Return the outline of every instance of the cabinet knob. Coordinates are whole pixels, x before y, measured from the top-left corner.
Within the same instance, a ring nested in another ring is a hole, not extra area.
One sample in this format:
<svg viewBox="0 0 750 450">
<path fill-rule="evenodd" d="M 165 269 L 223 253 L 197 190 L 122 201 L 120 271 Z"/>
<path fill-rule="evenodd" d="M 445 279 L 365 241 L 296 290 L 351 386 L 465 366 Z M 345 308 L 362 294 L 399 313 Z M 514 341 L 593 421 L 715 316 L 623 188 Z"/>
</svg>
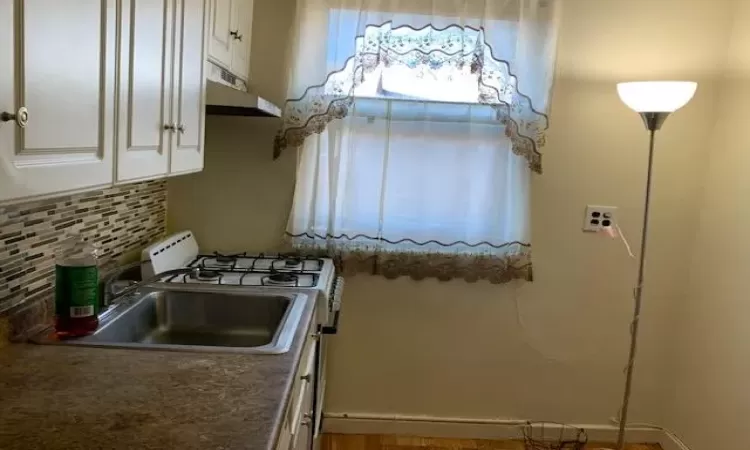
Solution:
<svg viewBox="0 0 750 450">
<path fill-rule="evenodd" d="M 163 130 L 174 132 L 176 127 L 175 126 L 174 124 L 165 124 L 163 128 L 165 129 Z"/>
<path fill-rule="evenodd" d="M 230 31 L 230 34 L 235 40 L 242 41 L 243 35 L 239 34 L 239 30 L 235 30 L 237 31 Z"/>
<path fill-rule="evenodd" d="M 5 122 L 11 121 L 15 121 L 16 125 L 20 128 L 25 128 L 28 123 L 28 111 L 26 107 L 20 107 L 14 115 L 14 113 L 4 112 L 0 113 L 0 121 Z"/>
<path fill-rule="evenodd" d="M 177 127 L 177 130 L 182 134 L 186 133 L 185 132 L 185 126 L 183 124 L 179 124 Z"/>
<path fill-rule="evenodd" d="M 307 374 L 307 375 L 300 376 L 300 380 L 308 382 L 311 382 L 311 374 Z"/>
<path fill-rule="evenodd" d="M 311 420 L 309 419 L 305 419 L 300 422 L 301 426 L 303 426 L 307 427 L 311 425 Z"/>
</svg>

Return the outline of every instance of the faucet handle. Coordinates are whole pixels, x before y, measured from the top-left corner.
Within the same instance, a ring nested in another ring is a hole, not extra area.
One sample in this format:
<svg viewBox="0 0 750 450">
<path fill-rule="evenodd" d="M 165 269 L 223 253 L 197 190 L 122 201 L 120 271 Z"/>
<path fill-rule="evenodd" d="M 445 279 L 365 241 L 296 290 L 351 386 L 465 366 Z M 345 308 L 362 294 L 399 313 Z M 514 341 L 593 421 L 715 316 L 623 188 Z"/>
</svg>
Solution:
<svg viewBox="0 0 750 450">
<path fill-rule="evenodd" d="M 116 296 L 131 286 L 137 283 L 136 281 L 128 280 L 119 280 L 109 283 L 109 295 Z"/>
<path fill-rule="evenodd" d="M 117 298 L 120 294 L 124 292 L 137 283 L 137 282 L 129 280 L 114 280 L 107 283 L 105 289 L 104 293 L 103 306 L 108 308 L 111 304 L 113 299 Z"/>
<path fill-rule="evenodd" d="M 141 262 L 137 262 L 106 271 L 103 280 L 103 293 L 102 306 L 106 307 L 110 306 L 112 299 L 116 298 L 120 294 L 138 282 L 135 280 L 129 280 L 120 278 L 127 272 L 136 268 L 140 268 Z"/>
</svg>

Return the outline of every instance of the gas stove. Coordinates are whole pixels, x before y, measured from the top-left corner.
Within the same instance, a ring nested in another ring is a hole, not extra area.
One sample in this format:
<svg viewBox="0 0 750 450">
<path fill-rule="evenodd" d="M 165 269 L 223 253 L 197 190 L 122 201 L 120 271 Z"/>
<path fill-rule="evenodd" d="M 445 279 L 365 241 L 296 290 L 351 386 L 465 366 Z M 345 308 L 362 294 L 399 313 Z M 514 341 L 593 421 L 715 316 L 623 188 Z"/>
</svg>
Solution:
<svg viewBox="0 0 750 450">
<path fill-rule="evenodd" d="M 343 279 L 336 277 L 335 269 L 331 259 L 282 254 L 218 253 L 201 253 L 194 235 L 189 230 L 171 236 L 143 251 L 142 256 L 142 269 L 144 278 L 172 269 L 186 267 L 196 267 L 201 269 L 198 275 L 185 274 L 165 277 L 162 281 L 164 286 L 199 285 L 226 286 L 227 289 L 258 288 L 317 291 L 319 303 L 317 314 L 319 325 L 329 328 L 335 327 L 335 319 L 338 315 Z"/>
</svg>

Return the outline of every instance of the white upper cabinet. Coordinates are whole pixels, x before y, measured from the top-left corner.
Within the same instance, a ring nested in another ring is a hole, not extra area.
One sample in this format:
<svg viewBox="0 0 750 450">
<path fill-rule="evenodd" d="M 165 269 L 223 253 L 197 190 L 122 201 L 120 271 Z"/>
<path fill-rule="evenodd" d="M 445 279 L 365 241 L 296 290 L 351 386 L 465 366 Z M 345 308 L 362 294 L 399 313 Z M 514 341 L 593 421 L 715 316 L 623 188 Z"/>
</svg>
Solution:
<svg viewBox="0 0 750 450">
<path fill-rule="evenodd" d="M 15 0 L 0 0 L 0 120 L 0 200 L 42 195 L 110 184 L 113 180 L 113 152 L 115 115 L 116 9 L 115 0 Z"/>
<path fill-rule="evenodd" d="M 117 181 L 127 181 L 167 174 L 169 167 L 169 148 L 171 76 L 172 67 L 169 63 L 172 58 L 171 36 L 173 28 L 172 12 L 173 0 L 122 0 L 122 9 L 120 35 L 119 97 L 117 155 Z"/>
<path fill-rule="evenodd" d="M 203 136 L 205 101 L 205 0 L 122 0 L 122 12 L 120 47 L 119 100 L 117 163 L 117 181 L 122 182 L 196 171 L 203 169 Z"/>
<path fill-rule="evenodd" d="M 234 39 L 231 67 L 231 72 L 242 79 L 248 81 L 250 77 L 250 55 L 252 32 L 252 25 L 254 4 L 253 0 L 234 0 L 233 29 L 229 32 Z"/>
<path fill-rule="evenodd" d="M 249 81 L 250 73 L 250 54 L 254 0 L 210 0 L 209 25 L 209 46 L 208 59 L 245 81 Z"/>
<path fill-rule="evenodd" d="M 209 23 L 210 32 L 209 35 L 209 54 L 210 60 L 227 69 L 231 69 L 233 54 L 233 49 L 234 37 L 231 33 L 233 30 L 234 21 L 232 16 L 235 11 L 234 3 L 241 0 L 210 0 Z"/>
<path fill-rule="evenodd" d="M 207 27 L 204 13 L 205 9 L 205 0 L 177 0 L 177 22 L 174 61 L 174 84 L 171 116 L 176 125 L 171 142 L 171 155 L 170 174 L 177 174 L 201 170 L 203 166 L 204 158 L 205 92 L 206 86 L 205 66 L 206 56 L 206 46 L 205 31 Z"/>
<path fill-rule="evenodd" d="M 45 195 L 198 171 L 203 168 L 203 147 L 205 104 L 205 77 L 207 30 L 206 0 L 0 0 L 0 202 Z"/>
</svg>

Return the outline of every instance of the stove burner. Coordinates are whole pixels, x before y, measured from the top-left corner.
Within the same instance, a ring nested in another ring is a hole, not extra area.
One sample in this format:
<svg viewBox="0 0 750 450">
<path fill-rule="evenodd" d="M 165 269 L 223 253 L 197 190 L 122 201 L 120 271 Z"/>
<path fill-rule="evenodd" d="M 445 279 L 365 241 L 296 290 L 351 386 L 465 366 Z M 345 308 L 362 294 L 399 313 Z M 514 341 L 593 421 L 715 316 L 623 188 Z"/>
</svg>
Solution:
<svg viewBox="0 0 750 450">
<path fill-rule="evenodd" d="M 218 254 L 215 258 L 216 263 L 220 265 L 229 265 L 233 264 L 236 260 L 237 258 L 233 256 L 219 255 Z"/>
<path fill-rule="evenodd" d="M 302 262 L 300 259 L 296 258 L 289 258 L 284 261 L 284 267 L 287 268 L 296 268 L 300 266 Z"/>
<path fill-rule="evenodd" d="M 282 285 L 296 284 L 298 280 L 298 276 L 293 274 L 287 273 L 277 273 L 271 275 L 267 277 L 267 282 L 270 284 L 277 284 Z"/>
<path fill-rule="evenodd" d="M 222 275 L 217 271 L 201 270 L 197 273 L 192 273 L 189 275 L 191 279 L 202 281 L 214 281 L 218 280 Z"/>
</svg>

